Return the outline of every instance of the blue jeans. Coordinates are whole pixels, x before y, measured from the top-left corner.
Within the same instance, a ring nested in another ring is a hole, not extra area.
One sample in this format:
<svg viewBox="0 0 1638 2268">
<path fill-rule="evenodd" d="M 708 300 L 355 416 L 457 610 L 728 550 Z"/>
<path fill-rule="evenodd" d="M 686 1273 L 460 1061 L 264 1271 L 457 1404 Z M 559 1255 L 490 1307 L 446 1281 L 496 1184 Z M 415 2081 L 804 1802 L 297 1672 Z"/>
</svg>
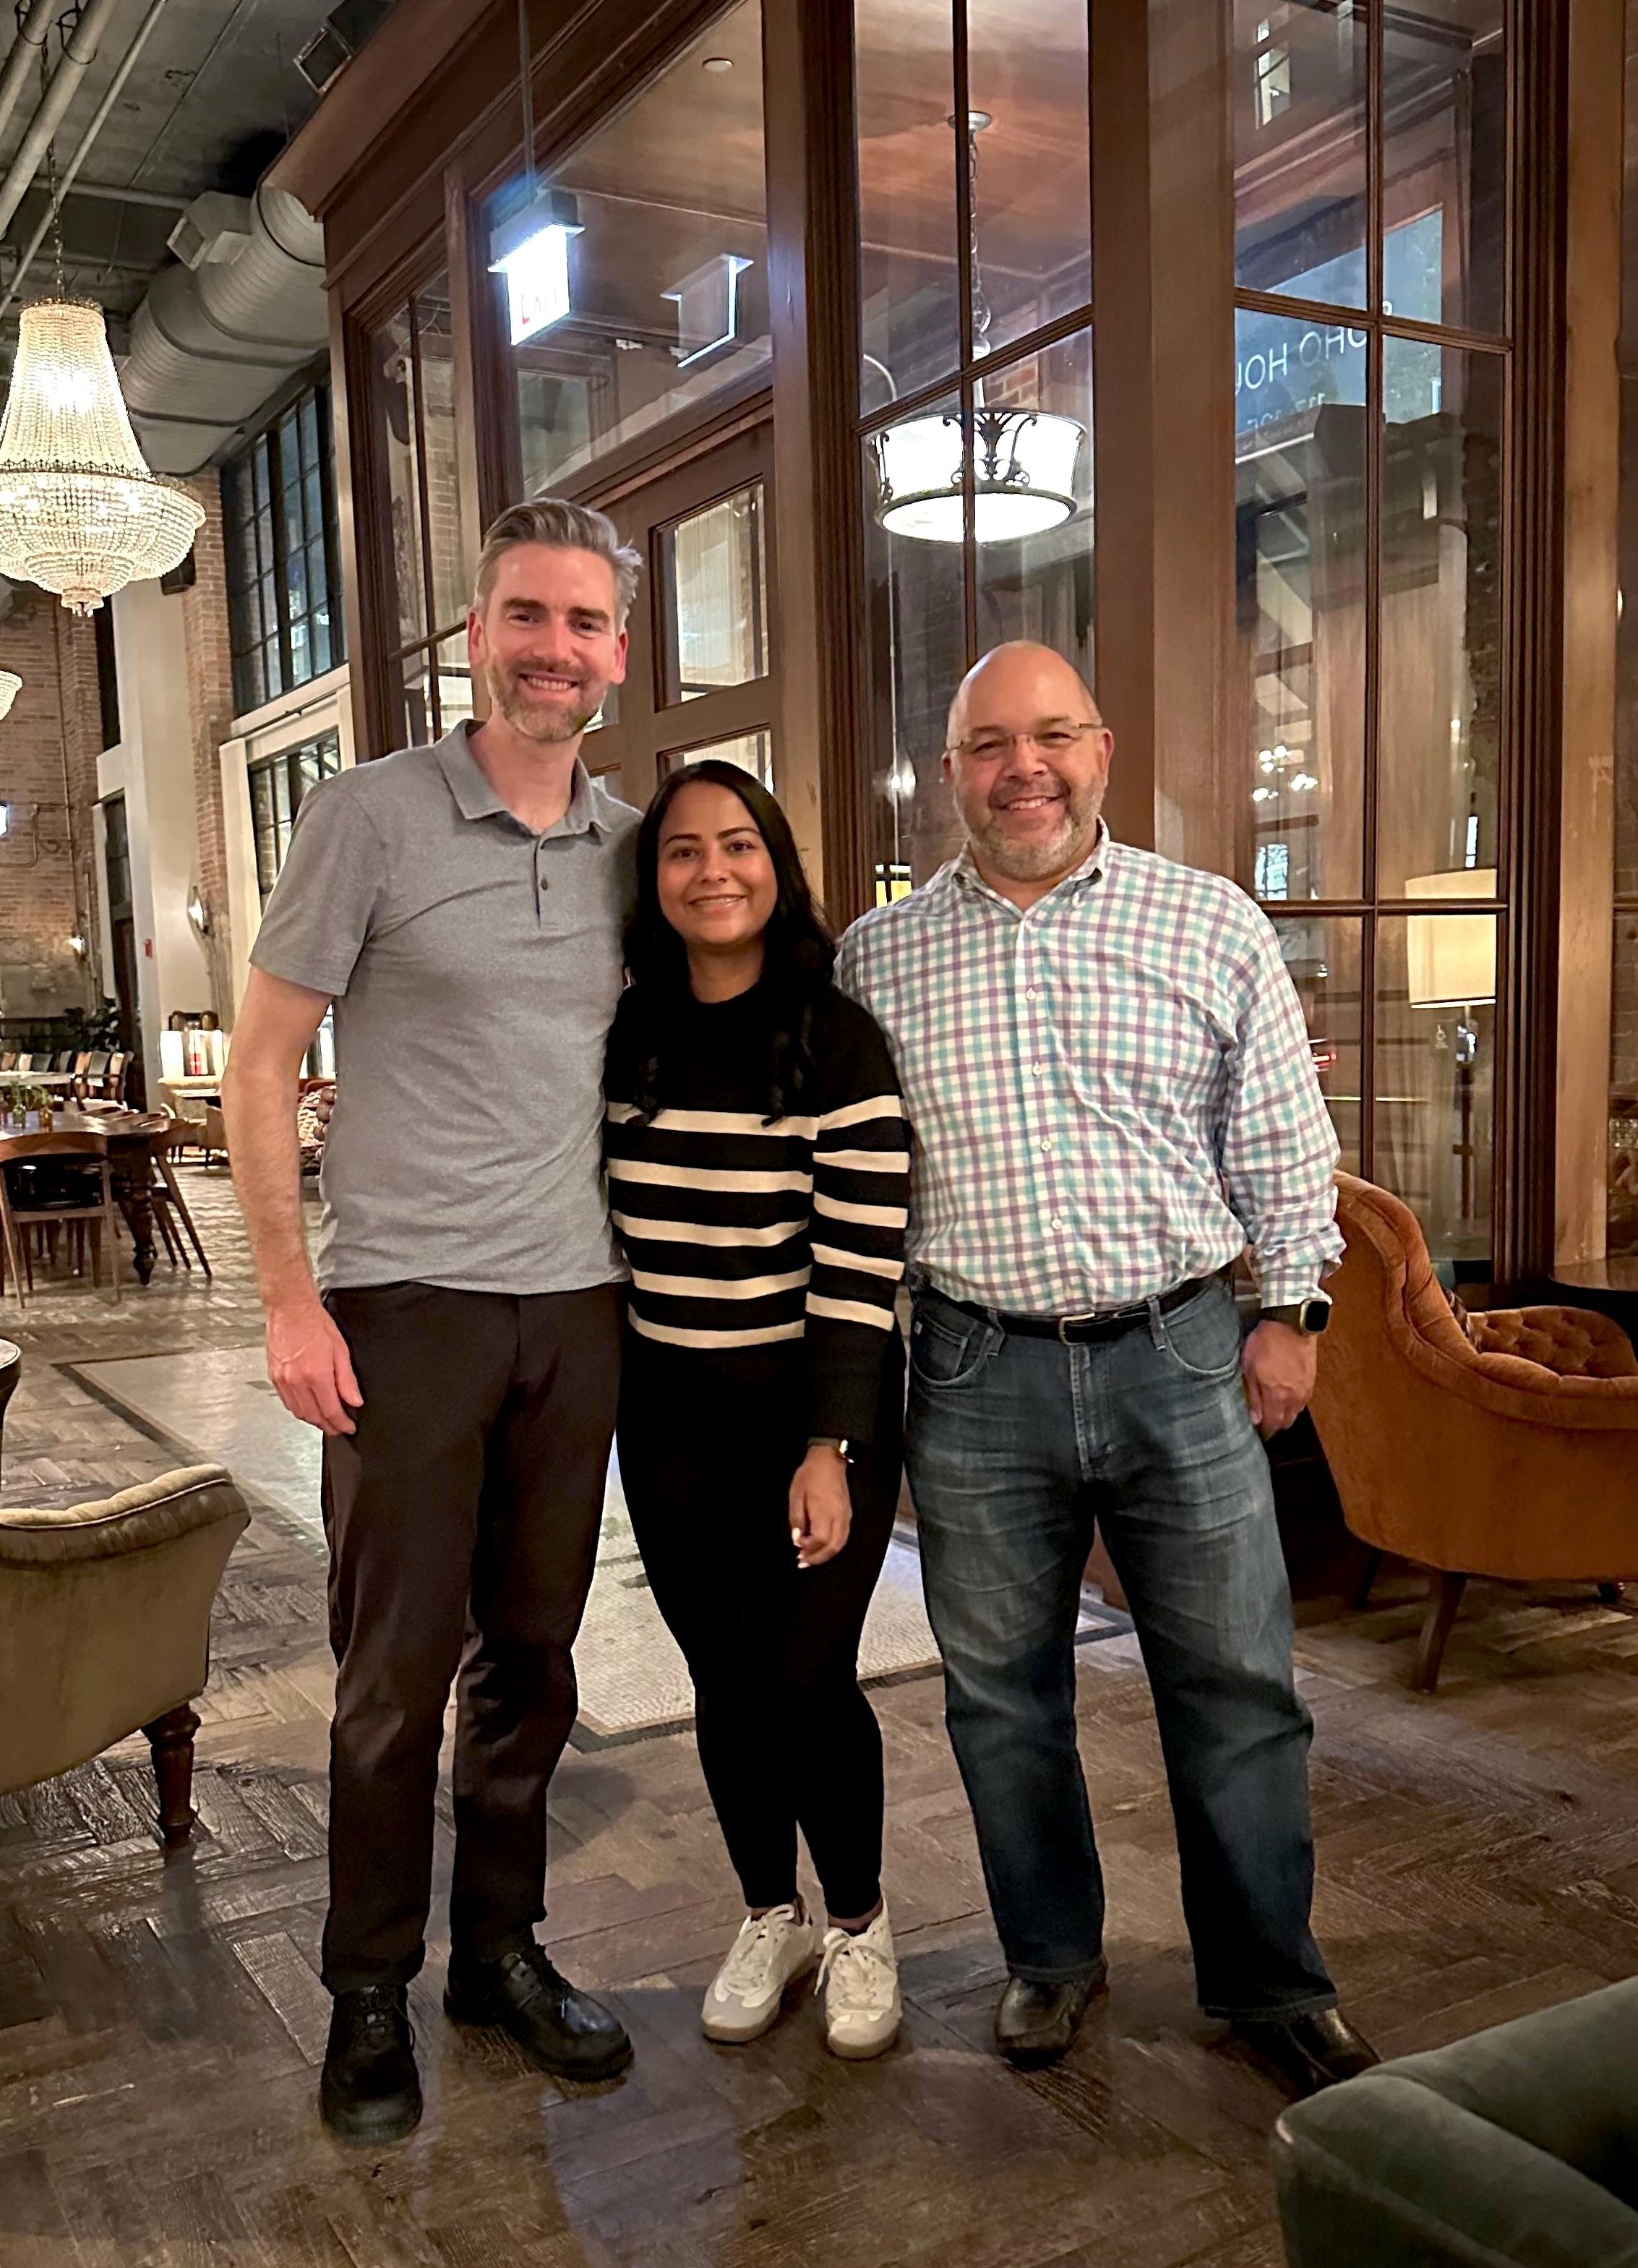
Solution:
<svg viewBox="0 0 1638 2268">
<path fill-rule="evenodd" d="M 1201 2007 L 1222 2020 L 1294 2015 L 1334 2006 L 1335 1992 L 1309 1926 L 1313 1866 L 1305 1766 L 1312 1724 L 1293 1686 L 1290 1606 L 1265 1453 L 1250 1419 L 1240 1380 L 1241 1329 L 1228 1286 L 1215 1279 L 1190 1300 L 1113 1338 L 1071 1346 L 1007 1333 L 924 1287 L 917 1292 L 911 1340 L 907 1456 L 930 1617 L 944 1662 L 948 1727 L 973 1815 L 991 1905 L 1010 1970 L 1025 1979 L 1061 1983 L 1101 1971 L 1105 1895 L 1076 1734 L 1074 1645 L 1081 1581 L 1097 1523 L 1127 1593 L 1151 1685 L 1167 1771 Z"/>
</svg>

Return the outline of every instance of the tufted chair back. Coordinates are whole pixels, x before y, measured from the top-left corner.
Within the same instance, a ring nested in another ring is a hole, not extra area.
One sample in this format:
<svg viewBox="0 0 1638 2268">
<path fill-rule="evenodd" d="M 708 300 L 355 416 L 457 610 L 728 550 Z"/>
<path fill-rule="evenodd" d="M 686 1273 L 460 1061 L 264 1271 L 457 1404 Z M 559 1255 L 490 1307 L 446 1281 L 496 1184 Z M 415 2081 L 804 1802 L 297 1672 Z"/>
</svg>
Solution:
<svg viewBox="0 0 1638 2268">
<path fill-rule="evenodd" d="M 1338 1176 L 1338 1215 L 1348 1256 L 1327 1287 L 1335 1298 L 1331 1325 L 1322 1343 L 1312 1413 L 1350 1530 L 1365 1543 L 1457 1579 L 1477 1574 L 1509 1580 L 1612 1581 L 1638 1576 L 1638 1360 L 1620 1326 L 1597 1313 L 1547 1307 L 1458 1316 L 1437 1284 L 1419 1226 L 1408 1208 L 1386 1191 L 1348 1175 Z"/>
</svg>

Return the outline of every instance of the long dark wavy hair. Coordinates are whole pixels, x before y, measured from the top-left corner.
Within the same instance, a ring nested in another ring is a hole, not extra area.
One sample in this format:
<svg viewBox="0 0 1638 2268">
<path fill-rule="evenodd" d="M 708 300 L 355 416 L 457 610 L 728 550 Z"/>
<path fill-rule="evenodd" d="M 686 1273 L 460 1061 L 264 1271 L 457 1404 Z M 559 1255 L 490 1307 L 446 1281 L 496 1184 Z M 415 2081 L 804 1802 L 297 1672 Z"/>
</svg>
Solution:
<svg viewBox="0 0 1638 2268">
<path fill-rule="evenodd" d="M 632 988 L 626 1008 L 630 1053 L 622 1067 L 630 1084 L 630 1100 L 645 1120 L 666 1106 L 668 1053 L 679 1036 L 679 1012 L 691 996 L 686 943 L 661 910 L 657 883 L 660 843 L 668 813 L 678 794 L 692 782 L 708 782 L 727 788 L 743 803 L 768 850 L 778 884 L 775 902 L 764 933 L 763 984 L 772 1012 L 770 1043 L 762 1070 L 765 1122 L 771 1124 L 794 1109 L 812 1076 L 812 1034 L 816 1005 L 830 985 L 835 954 L 834 942 L 809 885 L 788 820 L 777 800 L 752 774 L 721 759 L 704 758 L 672 772 L 662 784 L 645 814 L 637 838 L 637 898 L 624 944 L 626 966 Z"/>
</svg>

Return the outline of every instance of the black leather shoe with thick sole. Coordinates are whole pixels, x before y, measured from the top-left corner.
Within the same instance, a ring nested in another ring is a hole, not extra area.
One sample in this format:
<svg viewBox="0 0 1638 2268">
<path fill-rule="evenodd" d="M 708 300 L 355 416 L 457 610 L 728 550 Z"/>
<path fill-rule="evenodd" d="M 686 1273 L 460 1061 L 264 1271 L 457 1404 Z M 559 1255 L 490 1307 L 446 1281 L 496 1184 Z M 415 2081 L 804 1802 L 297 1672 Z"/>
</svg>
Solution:
<svg viewBox="0 0 1638 2268">
<path fill-rule="evenodd" d="M 1043 2067 L 1059 2060 L 1073 2043 L 1091 1999 L 1106 1984 L 1106 1964 L 1083 1977 L 1068 1983 L 1045 1984 L 1011 1977 L 995 2011 L 995 2032 L 997 2046 L 1009 2061 L 1022 2068 Z"/>
<path fill-rule="evenodd" d="M 634 2057 L 630 2039 L 617 2018 L 597 2000 L 578 1991 L 558 1972 L 542 1948 L 530 1940 L 509 1949 L 495 1961 L 477 1962 L 452 1955 L 444 1999 L 445 2012 L 456 2023 L 503 2028 L 537 2066 L 555 2077 L 587 2081 L 609 2080 L 626 2069 Z"/>
<path fill-rule="evenodd" d="M 1336 2008 L 1282 2020 L 1242 2021 L 1232 2025 L 1235 2034 L 1265 2060 L 1275 2066 L 1299 2094 L 1309 2095 L 1358 2075 L 1378 2063 L 1377 2053 Z"/>
<path fill-rule="evenodd" d="M 422 2099 L 403 1986 L 384 1984 L 336 1995 L 320 2085 L 320 2112 L 326 2126 L 349 2142 L 385 2146 L 412 2132 L 422 2117 Z"/>
</svg>

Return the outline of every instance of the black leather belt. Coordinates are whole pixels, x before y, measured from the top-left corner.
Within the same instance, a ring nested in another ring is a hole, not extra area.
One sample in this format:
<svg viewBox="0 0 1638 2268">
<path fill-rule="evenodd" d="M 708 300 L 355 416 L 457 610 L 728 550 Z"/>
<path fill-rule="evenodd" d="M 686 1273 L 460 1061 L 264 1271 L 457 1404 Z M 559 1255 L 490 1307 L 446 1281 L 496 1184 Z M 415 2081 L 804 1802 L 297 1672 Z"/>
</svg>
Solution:
<svg viewBox="0 0 1638 2268">
<path fill-rule="evenodd" d="M 1147 1301 L 1114 1309 L 1058 1317 L 1039 1317 L 993 1309 L 971 1302 L 953 1300 L 942 1293 L 947 1303 L 969 1315 L 993 1323 L 1010 1335 L 1055 1340 L 1069 1345 L 1114 1337 L 1149 1320 L 1151 1304 Z M 1226 1281 L 1232 1271 L 1227 1267 L 1208 1277 L 1186 1281 L 1160 1296 L 1156 1305 L 1163 1314 L 1183 1306 L 1212 1284 Z"/>
</svg>

